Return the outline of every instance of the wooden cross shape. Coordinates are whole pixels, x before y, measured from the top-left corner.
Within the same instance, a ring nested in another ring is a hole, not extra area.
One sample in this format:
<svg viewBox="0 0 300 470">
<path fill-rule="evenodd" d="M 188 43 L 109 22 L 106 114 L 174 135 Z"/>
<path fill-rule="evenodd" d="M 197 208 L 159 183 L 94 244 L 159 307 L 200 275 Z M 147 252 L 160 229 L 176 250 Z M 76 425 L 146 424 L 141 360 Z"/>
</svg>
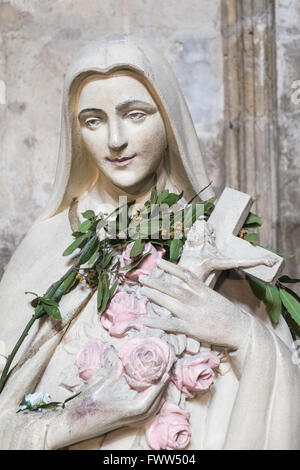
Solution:
<svg viewBox="0 0 300 470">
<path fill-rule="evenodd" d="M 272 255 L 276 261 L 273 266 L 260 265 L 255 267 L 247 268 L 239 268 L 244 272 L 258 279 L 268 283 L 274 283 L 282 271 L 284 264 L 283 258 L 261 247 L 253 245 L 247 241 L 237 236 L 249 214 L 253 201 L 249 195 L 228 187 L 226 187 L 218 200 L 214 209 L 209 219 L 210 226 L 214 229 L 216 237 L 216 243 L 219 254 L 226 258 L 240 259 L 249 258 L 262 258 L 268 255 Z"/>
</svg>

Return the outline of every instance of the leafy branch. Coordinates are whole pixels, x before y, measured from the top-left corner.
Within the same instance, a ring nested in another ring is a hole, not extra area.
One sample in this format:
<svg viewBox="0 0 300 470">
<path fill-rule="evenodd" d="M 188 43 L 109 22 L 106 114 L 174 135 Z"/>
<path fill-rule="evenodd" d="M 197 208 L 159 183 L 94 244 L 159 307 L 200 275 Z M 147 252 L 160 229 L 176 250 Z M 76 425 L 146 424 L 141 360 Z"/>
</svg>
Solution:
<svg viewBox="0 0 300 470">
<path fill-rule="evenodd" d="M 58 321 L 62 320 L 59 304 L 61 298 L 81 283 L 85 283 L 87 287 L 97 290 L 97 309 L 99 316 L 105 311 L 119 284 L 124 279 L 125 273 L 136 268 L 149 255 L 150 251 L 145 252 L 146 240 L 165 249 L 165 258 L 175 263 L 180 259 L 186 239 L 187 233 L 199 215 L 199 207 L 205 220 L 208 220 L 214 208 L 215 198 L 191 204 L 194 200 L 205 188 L 197 194 L 187 203 L 182 202 L 183 193 L 175 194 L 166 189 L 159 194 L 154 186 L 149 200 L 138 210 L 133 212 L 135 201 L 131 201 L 117 208 L 109 214 L 96 214 L 90 209 L 82 214 L 84 220 L 72 234 L 74 241 L 63 251 L 63 256 L 71 256 L 77 249 L 80 253 L 75 256 L 73 265 L 60 279 L 51 285 L 43 296 L 30 292 L 35 298 L 30 302 L 35 311 L 8 357 L 0 379 L 0 394 L 3 389 L 11 371 L 12 362 L 35 321 L 44 316 L 49 316 Z M 256 296 L 265 303 L 268 313 L 275 325 L 279 320 L 281 314 L 285 318 L 294 337 L 300 336 L 300 299 L 286 284 L 299 283 L 300 279 L 293 279 L 283 274 L 278 280 L 275 287 L 249 276 L 248 277 L 251 288 Z M 257 246 L 257 234 L 250 231 L 258 228 L 262 225 L 262 219 L 251 212 L 238 236 Z M 131 263 L 120 268 L 119 252 L 132 242 L 130 253 Z M 58 402 L 50 402 L 47 407 L 65 405 Z M 291 255 L 280 255 L 287 258 Z"/>
<path fill-rule="evenodd" d="M 287 323 L 294 339 L 300 336 L 300 297 L 292 290 L 284 284 L 295 284 L 300 282 L 300 278 L 292 278 L 287 275 L 282 275 L 277 281 L 274 286 L 268 284 L 251 276 L 247 276 L 252 291 L 257 298 L 264 302 L 268 313 L 273 323 L 277 324 L 282 314 Z M 243 227 L 240 232 L 239 236 L 256 246 L 260 246 L 257 241 L 258 237 L 257 233 L 249 232 L 249 229 L 259 229 L 263 223 L 262 219 L 258 216 L 252 213 L 250 213 Z M 292 258 L 294 256 L 287 254 L 280 254 L 279 256 L 288 259 Z M 269 251 L 274 252 L 268 248 L 262 247 Z"/>
</svg>

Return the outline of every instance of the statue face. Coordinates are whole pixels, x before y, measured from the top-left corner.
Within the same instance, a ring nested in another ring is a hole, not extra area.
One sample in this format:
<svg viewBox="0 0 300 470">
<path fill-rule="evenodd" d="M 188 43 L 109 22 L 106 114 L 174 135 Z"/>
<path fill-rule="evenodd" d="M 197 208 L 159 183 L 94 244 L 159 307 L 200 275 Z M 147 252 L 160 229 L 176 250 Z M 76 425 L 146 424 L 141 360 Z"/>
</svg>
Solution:
<svg viewBox="0 0 300 470">
<path fill-rule="evenodd" d="M 127 75 L 110 76 L 109 78 L 92 76 L 82 87 L 78 101 L 78 117 L 83 141 L 98 169 L 116 186 L 133 194 L 143 191 L 147 181 L 155 172 L 164 155 L 167 144 L 167 140 L 165 128 L 162 118 L 153 99 L 145 87 L 136 79 Z"/>
</svg>

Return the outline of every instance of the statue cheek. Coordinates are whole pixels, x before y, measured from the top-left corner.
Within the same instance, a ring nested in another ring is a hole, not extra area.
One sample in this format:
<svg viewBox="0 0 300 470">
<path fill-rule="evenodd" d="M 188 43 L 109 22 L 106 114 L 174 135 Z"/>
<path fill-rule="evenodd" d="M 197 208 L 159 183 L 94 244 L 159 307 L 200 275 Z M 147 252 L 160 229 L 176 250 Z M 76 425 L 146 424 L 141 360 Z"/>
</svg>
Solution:
<svg viewBox="0 0 300 470">
<path fill-rule="evenodd" d="M 87 129 L 81 130 L 82 141 L 86 150 L 91 156 L 97 160 L 101 160 L 105 157 L 107 150 L 107 130 L 103 129 L 95 131 L 91 131 Z"/>
</svg>

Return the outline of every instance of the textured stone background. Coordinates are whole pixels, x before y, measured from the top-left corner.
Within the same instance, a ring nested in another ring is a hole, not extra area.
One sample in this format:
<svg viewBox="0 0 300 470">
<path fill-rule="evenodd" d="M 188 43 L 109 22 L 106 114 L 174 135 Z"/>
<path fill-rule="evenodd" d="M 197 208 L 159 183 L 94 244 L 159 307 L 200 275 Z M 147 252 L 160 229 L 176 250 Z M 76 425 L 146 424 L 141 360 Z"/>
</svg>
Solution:
<svg viewBox="0 0 300 470">
<path fill-rule="evenodd" d="M 208 171 L 216 189 L 225 184 L 223 123 L 224 119 L 223 52 L 221 17 L 221 0 L 162 0 L 40 0 L 0 0 L 0 79 L 6 83 L 6 105 L 0 104 L 0 277 L 15 248 L 33 221 L 47 204 L 54 177 L 59 140 L 61 95 L 64 74 L 68 65 L 81 46 L 101 35 L 114 32 L 141 33 L 160 45 L 178 78 L 192 114 L 207 163 Z M 298 155 L 297 134 L 299 123 L 300 105 L 291 103 L 292 82 L 300 78 L 300 0 L 276 0 L 276 20 L 278 75 L 278 104 L 280 159 L 280 174 L 279 183 L 280 207 L 278 223 L 279 249 L 297 254 L 297 259 L 291 263 L 290 274 L 296 274 L 297 262 L 300 258 L 299 239 L 300 225 L 298 212 L 300 164 Z"/>
<path fill-rule="evenodd" d="M 289 263 L 292 275 L 300 274 L 300 150 L 299 146 L 300 128 L 300 85 L 300 4 L 299 0 L 276 0 L 277 73 L 278 119 L 278 125 L 279 133 L 278 138 L 280 159 L 279 164 L 279 197 L 280 203 L 279 246 L 282 251 L 295 254 L 295 258 Z M 294 102 L 293 96 L 298 99 L 298 103 Z M 298 87 L 293 89 L 293 84 Z"/>
</svg>

